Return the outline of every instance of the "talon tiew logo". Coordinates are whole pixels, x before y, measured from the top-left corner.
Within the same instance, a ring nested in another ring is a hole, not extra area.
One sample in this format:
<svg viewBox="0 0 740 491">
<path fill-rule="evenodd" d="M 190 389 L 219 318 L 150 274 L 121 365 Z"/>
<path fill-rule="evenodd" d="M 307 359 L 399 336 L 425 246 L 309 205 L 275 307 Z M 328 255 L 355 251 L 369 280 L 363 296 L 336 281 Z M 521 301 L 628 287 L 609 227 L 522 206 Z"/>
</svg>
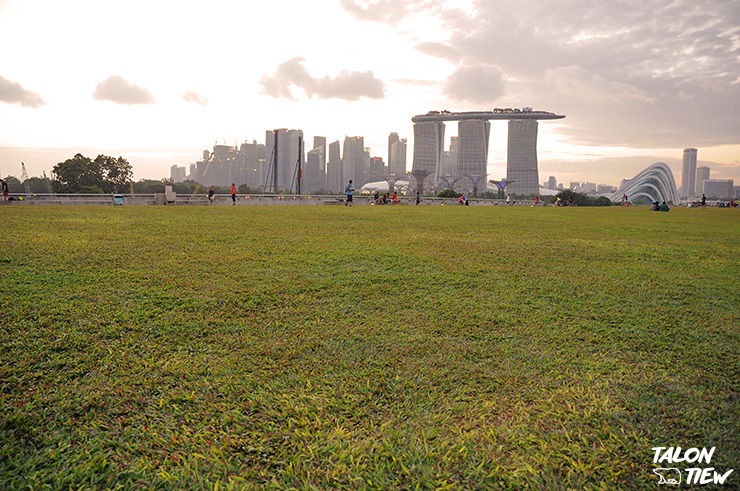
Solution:
<svg viewBox="0 0 740 491">
<path fill-rule="evenodd" d="M 661 467 L 653 469 L 653 473 L 659 478 L 658 484 L 679 485 L 683 481 L 687 484 L 697 484 L 701 485 L 712 484 L 724 484 L 733 471 L 733 468 L 724 473 L 719 472 L 713 467 L 690 467 L 682 470 L 676 467 Z M 689 464 L 710 464 L 715 451 L 716 447 L 709 449 L 690 448 L 683 452 L 681 447 L 651 447 L 655 453 L 653 463 L 658 464 L 675 464 L 685 462 Z M 685 480 L 681 479 L 685 476 Z"/>
</svg>

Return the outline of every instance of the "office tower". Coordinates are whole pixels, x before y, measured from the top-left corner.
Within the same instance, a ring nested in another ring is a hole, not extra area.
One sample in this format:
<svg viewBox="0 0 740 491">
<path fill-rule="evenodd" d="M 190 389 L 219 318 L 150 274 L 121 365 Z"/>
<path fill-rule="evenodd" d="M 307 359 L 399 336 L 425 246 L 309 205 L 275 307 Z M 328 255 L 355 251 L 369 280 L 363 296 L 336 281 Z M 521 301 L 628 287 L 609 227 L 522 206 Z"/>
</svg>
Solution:
<svg viewBox="0 0 740 491">
<path fill-rule="evenodd" d="M 696 186 L 695 181 L 696 175 L 697 149 L 693 148 L 685 148 L 683 152 L 682 183 L 680 192 L 682 197 L 687 197 L 692 196 L 695 191 Z"/>
<path fill-rule="evenodd" d="M 533 195 L 539 193 L 539 181 L 537 155 L 537 139 L 538 121 L 533 119 L 511 119 L 508 125 L 507 174 L 507 180 L 512 181 L 507 190 L 513 194 Z"/>
<path fill-rule="evenodd" d="M 388 138 L 388 154 L 387 165 L 390 172 L 393 172 L 393 144 L 399 141 L 399 135 L 395 132 L 391 132 Z"/>
<path fill-rule="evenodd" d="M 709 179 L 710 179 L 710 168 L 707 166 L 699 166 L 696 170 L 696 174 L 695 191 L 694 196 L 700 196 L 703 192 L 703 181 Z"/>
<path fill-rule="evenodd" d="M 555 177 L 554 176 L 550 176 L 546 187 L 551 190 L 556 190 L 557 188 L 557 181 Z"/>
<path fill-rule="evenodd" d="M 308 193 L 316 192 L 325 187 L 325 175 L 324 171 L 326 159 L 326 150 L 325 146 L 320 146 L 309 151 L 305 168 L 303 173 L 304 177 L 301 191 Z"/>
<path fill-rule="evenodd" d="M 709 198 L 715 198 L 728 199 L 734 196 L 734 180 L 707 179 L 704 180 L 703 193 Z"/>
<path fill-rule="evenodd" d="M 188 179 L 193 181 L 197 180 L 197 166 L 195 163 L 191 163 L 189 167 L 189 173 L 187 177 Z"/>
<path fill-rule="evenodd" d="M 256 189 L 264 185 L 264 178 L 266 158 L 265 155 L 265 144 L 258 144 L 254 139 L 251 143 L 245 142 L 240 145 L 237 155 L 235 168 L 232 177 L 232 182 L 238 186 L 245 184 L 252 189 Z M 230 183 L 225 184 L 230 186 Z"/>
<path fill-rule="evenodd" d="M 381 157 L 369 157 L 369 171 L 368 182 L 374 182 L 380 180 L 380 178 L 388 174 L 386 166 Z M 366 153 L 367 151 L 369 156 L 369 148 L 366 148 Z"/>
<path fill-rule="evenodd" d="M 343 173 L 341 156 L 340 151 L 340 141 L 335 141 L 329 144 L 328 159 L 326 174 L 327 174 L 327 190 L 333 192 L 340 192 L 343 188 L 344 175 Z"/>
<path fill-rule="evenodd" d="M 425 171 L 431 175 L 435 175 L 440 164 L 443 151 L 443 143 L 444 139 L 445 125 L 443 121 L 426 121 L 414 123 L 414 148 L 412 172 L 421 171 Z"/>
<path fill-rule="evenodd" d="M 297 169 L 299 155 L 303 164 L 304 160 L 304 150 L 305 144 L 298 145 L 299 139 L 302 141 L 303 134 L 302 130 L 288 130 L 283 128 L 276 130 L 278 139 L 277 155 L 274 155 L 274 131 L 266 131 L 265 146 L 266 165 L 267 170 L 265 178 L 266 190 L 270 192 L 291 192 L 297 189 Z M 277 170 L 277 190 L 273 190 L 274 184 L 274 174 Z"/>
<path fill-rule="evenodd" d="M 403 138 L 393 143 L 390 150 L 391 158 L 388 163 L 387 169 L 389 173 L 393 173 L 397 175 L 401 175 L 406 173 L 407 155 L 407 139 Z"/>
<path fill-rule="evenodd" d="M 171 166 L 171 176 L 170 178 L 173 183 L 183 182 L 185 180 L 186 172 L 186 167 L 178 167 L 176 164 Z"/>
<path fill-rule="evenodd" d="M 344 181 L 342 189 L 348 180 L 352 179 L 354 188 L 359 190 L 367 181 L 367 177 L 369 173 L 369 155 L 365 153 L 364 144 L 364 137 L 354 137 L 346 136 L 344 142 L 342 162 L 343 160 Z"/>
<path fill-rule="evenodd" d="M 485 178 L 487 174 L 487 160 L 490 131 L 490 121 L 478 120 L 463 120 L 458 123 L 457 152 L 457 176 L 480 176 L 476 179 L 483 179 L 484 184 L 486 182 Z M 472 186 L 470 179 L 464 179 L 465 182 L 470 181 Z"/>
</svg>

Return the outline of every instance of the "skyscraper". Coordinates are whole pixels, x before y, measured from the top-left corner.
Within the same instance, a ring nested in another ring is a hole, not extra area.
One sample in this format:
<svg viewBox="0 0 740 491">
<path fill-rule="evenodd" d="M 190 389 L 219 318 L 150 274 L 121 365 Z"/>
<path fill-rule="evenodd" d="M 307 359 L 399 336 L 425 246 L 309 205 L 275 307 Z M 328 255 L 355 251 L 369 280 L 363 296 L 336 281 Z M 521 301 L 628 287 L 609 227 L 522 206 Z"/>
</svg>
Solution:
<svg viewBox="0 0 740 491">
<path fill-rule="evenodd" d="M 412 171 L 424 170 L 434 176 L 437 171 L 442 157 L 445 126 L 444 121 L 426 121 L 414 123 L 414 143 L 413 166 Z"/>
<path fill-rule="evenodd" d="M 266 165 L 268 170 L 266 173 L 266 189 L 275 192 L 289 192 L 296 189 L 297 167 L 299 155 L 303 164 L 304 158 L 304 143 L 299 150 L 298 145 L 299 138 L 302 142 L 303 133 L 302 130 L 297 130 L 277 129 L 278 142 L 277 155 L 273 155 L 274 151 L 274 136 L 273 131 L 266 131 L 265 145 Z M 277 190 L 272 190 L 275 169 L 277 172 Z"/>
<path fill-rule="evenodd" d="M 369 155 L 366 154 L 364 147 L 364 137 L 354 137 L 346 136 L 344 141 L 342 161 L 343 159 L 344 181 L 353 180 L 353 185 L 355 189 L 359 189 L 366 183 L 367 176 L 369 172 Z"/>
<path fill-rule="evenodd" d="M 395 132 L 391 132 L 388 138 L 388 156 L 387 163 L 389 170 L 389 172 L 393 172 L 393 144 L 399 141 L 399 135 Z"/>
<path fill-rule="evenodd" d="M 325 172 L 326 150 L 325 146 L 319 146 L 309 151 L 305 168 L 303 175 L 303 179 L 302 192 L 310 193 L 315 192 L 325 187 Z"/>
<path fill-rule="evenodd" d="M 327 171 L 327 190 L 334 192 L 340 192 L 343 188 L 344 175 L 343 173 L 340 146 L 340 141 L 335 141 L 329 144 Z"/>
<path fill-rule="evenodd" d="M 512 181 L 507 190 L 513 193 L 529 195 L 539 193 L 539 182 L 537 152 L 537 141 L 538 121 L 534 119 L 511 119 L 508 125 L 507 174 L 507 180 Z"/>
<path fill-rule="evenodd" d="M 400 175 L 406 173 L 407 153 L 407 140 L 404 138 L 396 141 L 391 145 L 390 154 L 391 157 L 388 164 L 388 172 Z"/>
<path fill-rule="evenodd" d="M 557 181 L 555 177 L 554 176 L 550 176 L 548 180 L 547 187 L 548 189 L 552 190 L 556 190 L 557 188 Z"/>
<path fill-rule="evenodd" d="M 682 183 L 680 193 L 682 198 L 692 196 L 695 191 L 696 185 L 695 181 L 696 175 L 697 149 L 693 148 L 685 148 L 683 152 Z"/>
<path fill-rule="evenodd" d="M 490 121 L 479 120 L 462 120 L 458 123 L 457 154 L 457 176 L 480 176 L 484 183 L 486 182 L 485 178 L 487 174 L 487 160 L 490 131 Z M 472 181 L 466 180 L 470 182 L 472 186 Z M 439 174 L 434 177 L 438 178 Z"/>
<path fill-rule="evenodd" d="M 706 166 L 699 166 L 696 170 L 695 196 L 700 196 L 703 192 L 703 181 L 710 179 L 710 168 Z"/>
</svg>

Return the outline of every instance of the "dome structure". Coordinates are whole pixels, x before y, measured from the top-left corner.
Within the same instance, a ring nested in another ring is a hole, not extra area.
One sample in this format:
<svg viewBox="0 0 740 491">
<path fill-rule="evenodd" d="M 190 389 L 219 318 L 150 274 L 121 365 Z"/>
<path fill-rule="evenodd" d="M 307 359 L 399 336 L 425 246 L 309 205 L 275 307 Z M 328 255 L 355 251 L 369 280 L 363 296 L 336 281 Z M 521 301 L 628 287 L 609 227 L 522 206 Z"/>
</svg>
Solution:
<svg viewBox="0 0 740 491">
<path fill-rule="evenodd" d="M 627 182 L 615 192 L 607 195 L 610 200 L 614 202 L 620 202 L 623 195 L 627 195 L 631 201 L 641 198 L 645 198 L 651 202 L 666 202 L 675 205 L 680 204 L 680 198 L 672 171 L 666 163 L 661 162 L 657 162 L 643 170 Z"/>
</svg>

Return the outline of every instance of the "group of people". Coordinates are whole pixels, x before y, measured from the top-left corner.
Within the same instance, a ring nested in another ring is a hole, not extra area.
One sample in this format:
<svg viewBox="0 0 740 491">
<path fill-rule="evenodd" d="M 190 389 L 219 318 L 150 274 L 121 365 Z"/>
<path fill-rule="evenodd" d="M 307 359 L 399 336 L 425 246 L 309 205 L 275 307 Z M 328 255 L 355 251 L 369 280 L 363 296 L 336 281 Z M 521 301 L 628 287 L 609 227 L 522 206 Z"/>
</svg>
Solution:
<svg viewBox="0 0 740 491">
<path fill-rule="evenodd" d="M 209 205 L 213 205 L 214 202 L 215 192 L 214 186 L 210 186 L 210 187 L 208 191 L 208 195 Z M 232 184 L 230 192 L 231 192 L 232 205 L 236 205 L 236 197 L 237 189 L 234 182 Z"/>
<path fill-rule="evenodd" d="M 400 204 L 400 200 L 398 200 L 397 192 L 394 192 L 391 197 L 390 193 L 385 193 L 381 195 L 376 191 L 373 198 L 373 204 Z"/>
<path fill-rule="evenodd" d="M 560 197 L 557 197 L 554 206 L 574 206 L 573 198 L 571 195 L 568 199 L 567 203 L 563 201 Z"/>
<path fill-rule="evenodd" d="M 655 201 L 651 206 L 651 211 L 665 211 L 665 212 L 669 211 L 669 208 L 666 202 L 664 200 L 661 204 L 657 201 Z"/>
</svg>

